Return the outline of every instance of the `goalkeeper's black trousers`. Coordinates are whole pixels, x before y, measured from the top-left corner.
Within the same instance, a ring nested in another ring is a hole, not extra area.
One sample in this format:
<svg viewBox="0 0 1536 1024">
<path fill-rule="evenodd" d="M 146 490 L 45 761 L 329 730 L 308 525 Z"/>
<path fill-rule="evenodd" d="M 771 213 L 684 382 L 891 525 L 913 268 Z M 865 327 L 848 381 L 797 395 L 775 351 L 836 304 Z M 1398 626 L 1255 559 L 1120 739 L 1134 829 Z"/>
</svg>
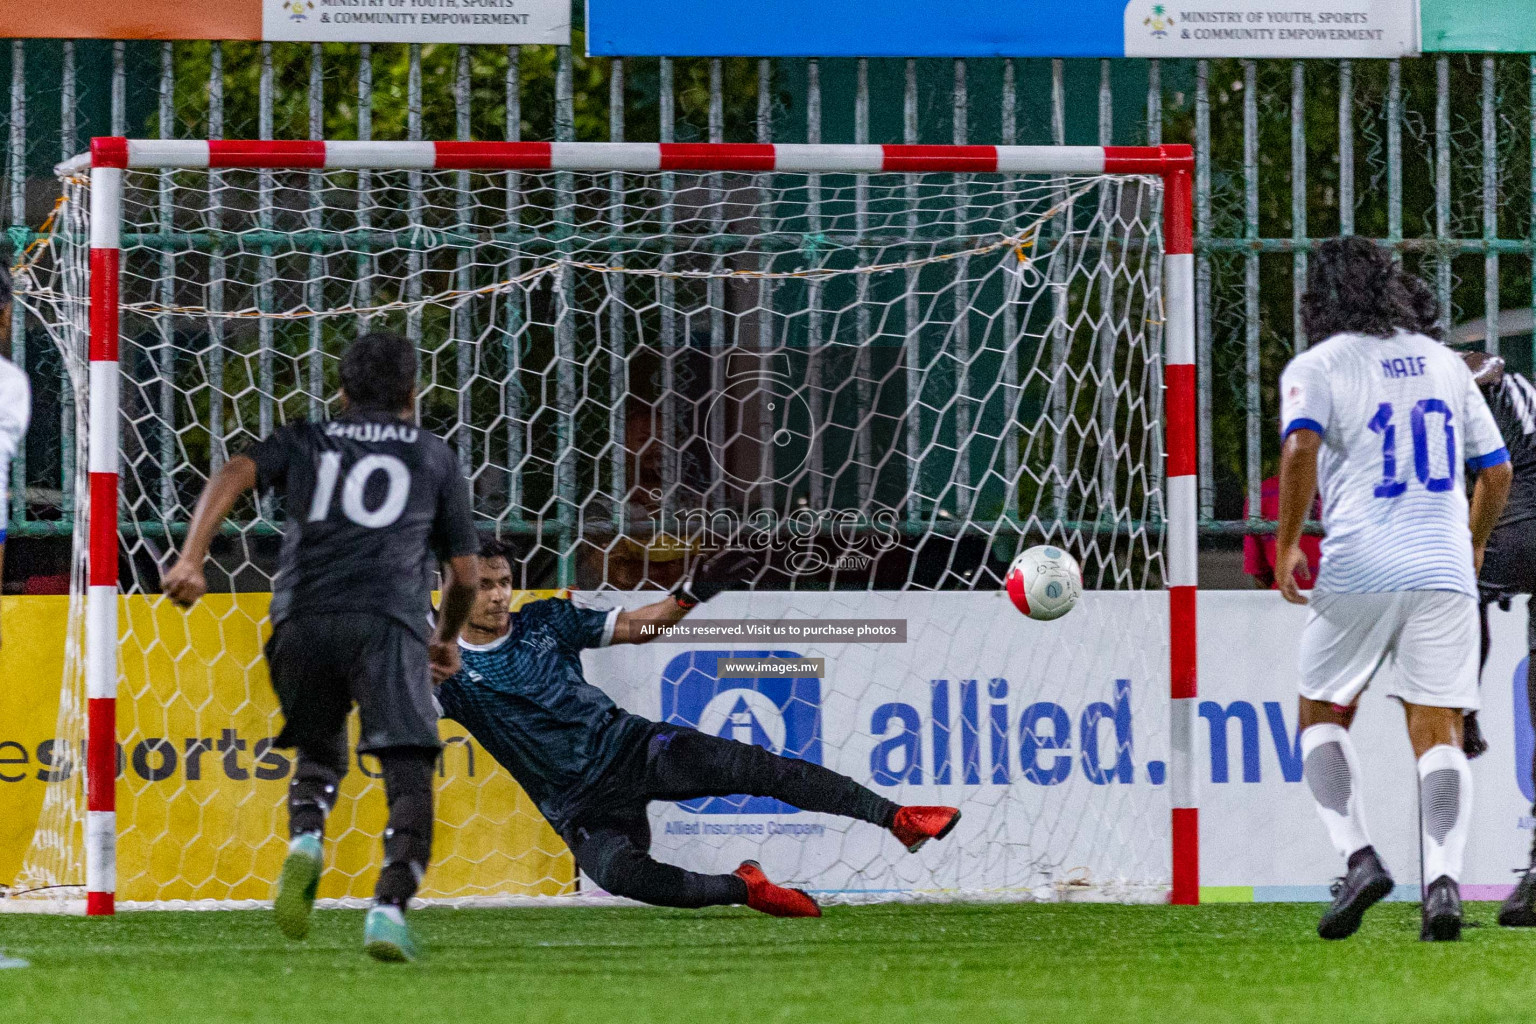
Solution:
<svg viewBox="0 0 1536 1024">
<path fill-rule="evenodd" d="M 604 773 L 562 834 L 582 870 L 607 892 L 655 905 L 688 908 L 746 903 L 746 884 L 733 874 L 702 874 L 657 861 L 650 856 L 651 832 L 646 810 L 649 800 L 671 801 L 742 795 L 776 798 L 803 810 L 841 815 L 889 828 L 899 806 L 846 777 L 814 763 L 780 756 L 760 747 L 713 736 L 691 728 L 657 724 L 646 733 Z"/>
</svg>

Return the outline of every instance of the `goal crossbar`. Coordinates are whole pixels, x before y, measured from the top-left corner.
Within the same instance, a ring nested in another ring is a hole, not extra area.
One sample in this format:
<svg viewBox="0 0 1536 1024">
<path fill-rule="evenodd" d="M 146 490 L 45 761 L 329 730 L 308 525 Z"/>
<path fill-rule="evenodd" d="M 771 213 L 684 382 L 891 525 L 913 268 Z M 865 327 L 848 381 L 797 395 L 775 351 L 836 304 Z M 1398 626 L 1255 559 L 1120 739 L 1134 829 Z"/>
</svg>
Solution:
<svg viewBox="0 0 1536 1024">
<path fill-rule="evenodd" d="M 102 137 L 93 139 L 90 153 L 74 157 L 55 168 L 60 175 L 96 168 L 145 169 L 239 168 L 244 169 L 543 170 L 659 172 L 960 173 L 1172 175 L 1193 172 L 1193 155 L 1189 145 L 1146 146 L 843 145 L 834 144 L 579 142 L 349 141 L 149 140 Z"/>
<path fill-rule="evenodd" d="M 1140 175 L 1163 179 L 1163 388 L 1170 701 L 1168 782 L 1172 809 L 1172 903 L 1196 903 L 1199 898 L 1198 819 L 1193 753 L 1196 710 L 1196 411 L 1192 197 L 1193 155 L 1190 146 L 793 145 L 789 144 L 154 140 L 93 138 L 90 151 L 58 165 L 61 176 L 90 175 L 89 274 L 89 518 L 85 642 L 87 727 L 85 848 L 88 914 L 111 914 L 115 906 L 116 704 L 118 682 L 119 332 L 123 174 L 128 169 L 372 169 L 494 171 L 539 170 L 602 172 L 892 173 Z"/>
</svg>

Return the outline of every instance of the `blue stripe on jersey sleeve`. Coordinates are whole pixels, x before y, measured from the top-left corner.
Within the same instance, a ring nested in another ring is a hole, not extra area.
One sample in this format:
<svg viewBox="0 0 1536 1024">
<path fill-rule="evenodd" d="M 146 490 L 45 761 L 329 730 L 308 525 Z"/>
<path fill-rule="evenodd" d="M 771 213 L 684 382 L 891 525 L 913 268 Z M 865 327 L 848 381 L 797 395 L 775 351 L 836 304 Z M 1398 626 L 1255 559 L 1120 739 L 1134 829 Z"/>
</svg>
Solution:
<svg viewBox="0 0 1536 1024">
<path fill-rule="evenodd" d="M 1296 418 L 1286 425 L 1282 433 L 1282 440 L 1297 430 L 1304 429 L 1310 430 L 1323 437 L 1325 431 L 1324 427 L 1314 420 L 1306 418 Z"/>
<path fill-rule="evenodd" d="M 1479 470 L 1510 462 L 1510 456 L 1506 447 L 1501 447 L 1492 452 L 1467 460 L 1469 467 Z"/>
</svg>

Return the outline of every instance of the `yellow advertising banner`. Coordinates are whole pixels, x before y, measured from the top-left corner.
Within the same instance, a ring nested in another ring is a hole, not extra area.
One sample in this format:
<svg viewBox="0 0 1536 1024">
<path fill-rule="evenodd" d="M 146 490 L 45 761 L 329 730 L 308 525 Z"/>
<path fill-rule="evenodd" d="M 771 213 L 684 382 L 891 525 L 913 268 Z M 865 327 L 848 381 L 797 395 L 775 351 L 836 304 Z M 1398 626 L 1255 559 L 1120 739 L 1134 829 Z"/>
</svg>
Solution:
<svg viewBox="0 0 1536 1024">
<path fill-rule="evenodd" d="M 101 3 L 96 0 L 50 0 L 34 3 L 12 0 L 0 4 L 0 38 L 50 38 L 260 40 L 277 41 L 527 44 L 570 44 L 571 0 L 211 0 L 197 4 L 182 0 L 131 0 L 121 3 Z"/>
<path fill-rule="evenodd" d="M 293 769 L 292 752 L 271 747 L 282 722 L 261 655 L 269 594 L 210 595 L 188 614 L 158 597 L 124 597 L 120 603 L 121 645 L 118 709 L 118 899 L 128 901 L 270 899 L 286 847 L 285 791 Z M 569 852 L 507 772 L 453 722 L 443 722 L 433 861 L 421 893 L 424 898 L 557 894 L 574 890 L 574 867 Z M 48 787 L 75 785 L 74 766 L 84 761 L 64 755 L 81 737 L 56 735 L 69 600 L 62 597 L 14 597 L 0 602 L 0 885 L 12 886 L 29 854 Z M 386 808 L 376 761 L 354 757 L 327 827 L 327 868 L 320 897 L 368 897 L 380 865 Z"/>
<path fill-rule="evenodd" d="M 36 777 L 46 771 L 39 759 L 52 763 L 53 744 L 63 673 L 69 598 L 35 595 L 31 597 L 0 597 L 0 885 L 8 885 L 16 878 L 34 835 L 47 785 Z"/>
</svg>

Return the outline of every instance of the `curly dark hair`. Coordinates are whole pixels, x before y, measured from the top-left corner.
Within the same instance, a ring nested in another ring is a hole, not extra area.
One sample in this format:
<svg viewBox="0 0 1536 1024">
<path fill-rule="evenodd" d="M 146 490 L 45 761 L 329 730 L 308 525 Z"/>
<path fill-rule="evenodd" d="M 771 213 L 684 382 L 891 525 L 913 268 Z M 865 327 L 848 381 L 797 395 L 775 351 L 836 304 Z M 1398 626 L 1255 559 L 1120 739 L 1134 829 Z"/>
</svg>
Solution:
<svg viewBox="0 0 1536 1024">
<path fill-rule="evenodd" d="M 1441 307 L 1433 288 L 1418 276 L 1399 271 L 1399 280 L 1409 295 L 1418 323 L 1414 329 L 1419 333 L 1443 342 L 1443 333 L 1440 321 Z"/>
<path fill-rule="evenodd" d="M 1307 290 L 1301 301 L 1301 320 L 1309 342 L 1314 345 L 1342 332 L 1387 338 L 1397 330 L 1420 331 L 1421 314 L 1401 274 L 1386 250 L 1367 239 L 1352 236 L 1326 240 L 1316 249 L 1309 264 Z"/>
</svg>

